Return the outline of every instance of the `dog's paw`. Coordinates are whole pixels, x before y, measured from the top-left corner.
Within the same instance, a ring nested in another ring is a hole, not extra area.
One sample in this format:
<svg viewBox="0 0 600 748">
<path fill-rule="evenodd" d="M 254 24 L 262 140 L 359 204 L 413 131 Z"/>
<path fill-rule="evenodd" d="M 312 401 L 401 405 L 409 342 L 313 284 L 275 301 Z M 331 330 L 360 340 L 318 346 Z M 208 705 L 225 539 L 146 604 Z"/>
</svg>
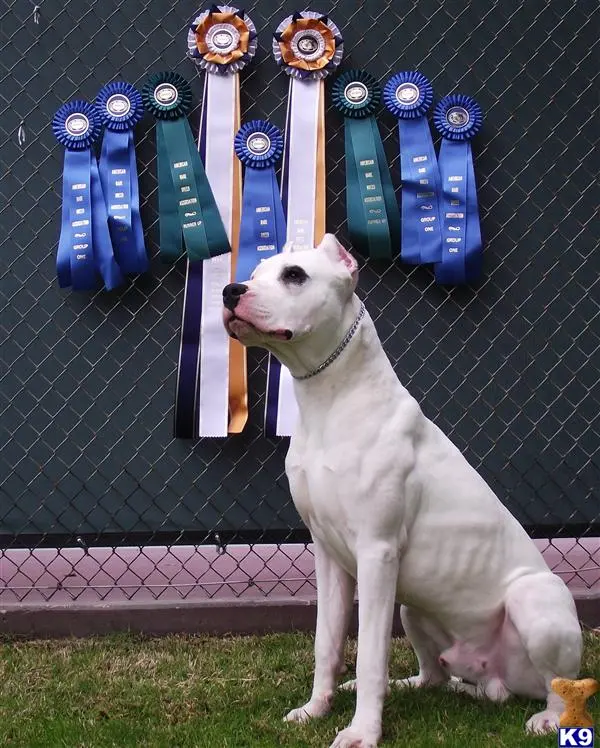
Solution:
<svg viewBox="0 0 600 748">
<path fill-rule="evenodd" d="M 420 675 L 412 676 L 403 679 L 390 681 L 390 685 L 395 688 L 403 689 L 404 688 L 422 688 L 427 686 L 431 684 L 430 680 Z"/>
<path fill-rule="evenodd" d="M 309 713 L 307 709 L 308 705 L 294 709 L 289 712 L 284 718 L 284 722 L 290 722 L 305 723 L 312 719 L 313 715 Z"/>
<path fill-rule="evenodd" d="M 526 722 L 526 732 L 541 735 L 557 732 L 560 720 L 560 716 L 557 712 L 549 710 L 545 710 L 535 714 Z"/>
<path fill-rule="evenodd" d="M 358 727 L 351 726 L 338 733 L 330 748 L 376 748 L 379 738 L 379 734 L 373 734 L 365 730 Z"/>
<path fill-rule="evenodd" d="M 316 699 L 312 699 L 303 706 L 292 710 L 284 717 L 284 722 L 292 722 L 305 723 L 312 719 L 326 715 L 329 711 L 331 706 L 331 696 Z"/>
</svg>

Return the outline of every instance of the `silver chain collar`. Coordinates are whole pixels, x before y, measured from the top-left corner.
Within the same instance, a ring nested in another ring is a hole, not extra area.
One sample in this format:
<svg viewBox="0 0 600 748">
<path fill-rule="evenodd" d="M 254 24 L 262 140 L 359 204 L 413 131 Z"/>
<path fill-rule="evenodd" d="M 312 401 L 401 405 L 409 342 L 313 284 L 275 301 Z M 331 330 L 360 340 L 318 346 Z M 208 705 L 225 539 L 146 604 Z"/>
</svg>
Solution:
<svg viewBox="0 0 600 748">
<path fill-rule="evenodd" d="M 364 316 L 366 311 L 364 304 L 361 301 L 361 306 L 358 315 L 344 337 L 340 344 L 328 358 L 314 370 L 302 376 L 291 376 L 298 381 L 306 380 L 315 376 L 320 373 L 333 363 L 341 354 L 348 345 L 356 332 L 360 323 Z"/>
</svg>

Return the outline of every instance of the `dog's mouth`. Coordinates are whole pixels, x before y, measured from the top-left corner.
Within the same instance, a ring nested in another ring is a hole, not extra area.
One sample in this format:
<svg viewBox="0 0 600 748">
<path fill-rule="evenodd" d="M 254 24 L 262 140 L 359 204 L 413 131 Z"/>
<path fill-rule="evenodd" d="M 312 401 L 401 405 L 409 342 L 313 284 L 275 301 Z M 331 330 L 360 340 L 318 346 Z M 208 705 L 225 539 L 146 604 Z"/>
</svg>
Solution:
<svg viewBox="0 0 600 748">
<path fill-rule="evenodd" d="M 265 330 L 260 328 L 256 325 L 232 313 L 230 317 L 225 322 L 226 329 L 230 337 L 237 340 L 243 339 L 250 334 L 269 337 L 269 338 L 287 342 L 292 339 L 293 335 L 292 331 L 288 329 Z"/>
</svg>

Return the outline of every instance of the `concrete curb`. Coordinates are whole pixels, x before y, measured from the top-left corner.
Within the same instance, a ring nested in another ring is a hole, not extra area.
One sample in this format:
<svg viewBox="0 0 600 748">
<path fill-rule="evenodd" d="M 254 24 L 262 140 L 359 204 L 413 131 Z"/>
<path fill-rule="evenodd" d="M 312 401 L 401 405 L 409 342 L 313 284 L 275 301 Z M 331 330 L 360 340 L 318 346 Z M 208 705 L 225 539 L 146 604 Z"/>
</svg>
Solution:
<svg viewBox="0 0 600 748">
<path fill-rule="evenodd" d="M 186 634 L 242 635 L 314 630 L 316 618 L 316 601 L 290 598 L 277 600 L 222 600 L 138 603 L 126 601 L 119 603 L 25 604 L 21 603 L 0 605 L 0 635 L 33 638 L 83 637 L 127 631 L 146 635 L 157 636 L 173 633 Z M 574 592 L 576 603 L 582 625 L 592 628 L 600 627 L 600 593 Z M 394 621 L 394 635 L 402 635 L 399 613 L 397 605 Z M 357 606 L 355 603 L 350 632 L 355 635 L 357 629 Z"/>
</svg>

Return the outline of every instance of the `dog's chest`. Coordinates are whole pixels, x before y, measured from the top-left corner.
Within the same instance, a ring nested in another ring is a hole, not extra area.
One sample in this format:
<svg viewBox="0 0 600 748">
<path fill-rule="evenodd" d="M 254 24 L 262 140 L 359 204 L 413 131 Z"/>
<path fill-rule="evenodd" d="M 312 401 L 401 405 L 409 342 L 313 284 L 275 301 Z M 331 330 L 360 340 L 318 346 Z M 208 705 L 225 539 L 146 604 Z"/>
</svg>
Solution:
<svg viewBox="0 0 600 748">
<path fill-rule="evenodd" d="M 357 478 L 347 468 L 345 456 L 336 457 L 335 453 L 323 459 L 324 455 L 291 448 L 286 461 L 286 470 L 294 503 L 303 521 L 309 528 L 313 537 L 326 545 L 329 551 L 350 573 L 354 574 L 356 567 L 355 555 L 356 539 L 360 529 L 360 491 Z"/>
</svg>

